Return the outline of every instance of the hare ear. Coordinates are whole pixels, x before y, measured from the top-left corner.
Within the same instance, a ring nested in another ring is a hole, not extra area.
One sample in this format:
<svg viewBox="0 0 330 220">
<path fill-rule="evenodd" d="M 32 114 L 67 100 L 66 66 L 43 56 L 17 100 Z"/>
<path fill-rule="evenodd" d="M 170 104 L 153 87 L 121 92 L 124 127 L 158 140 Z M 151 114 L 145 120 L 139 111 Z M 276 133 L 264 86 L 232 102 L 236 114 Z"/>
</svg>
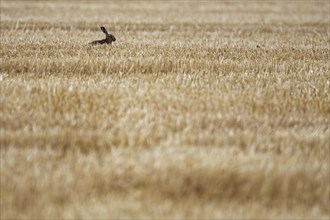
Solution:
<svg viewBox="0 0 330 220">
<path fill-rule="evenodd" d="M 102 26 L 101 28 L 102 32 L 106 34 L 107 36 L 108 34 L 108 33 L 105 27 Z"/>
</svg>

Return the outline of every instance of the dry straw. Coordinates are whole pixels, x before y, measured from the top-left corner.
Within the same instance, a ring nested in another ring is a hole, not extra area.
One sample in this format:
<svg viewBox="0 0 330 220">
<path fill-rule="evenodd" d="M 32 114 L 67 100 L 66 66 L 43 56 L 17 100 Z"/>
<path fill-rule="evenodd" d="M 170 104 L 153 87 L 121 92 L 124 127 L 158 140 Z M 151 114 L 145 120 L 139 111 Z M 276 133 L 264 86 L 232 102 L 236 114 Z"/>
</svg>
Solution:
<svg viewBox="0 0 330 220">
<path fill-rule="evenodd" d="M 329 1 L 269 2 L 224 2 L 220 1 L 202 2 L 146 1 L 69 1 L 1 1 L 0 117 L 1 129 L 1 218 L 83 218 L 87 219 L 110 218 L 329 218 L 329 143 L 329 99 Z M 102 37 L 99 28 L 103 24 L 118 39 L 110 45 L 89 46 L 87 42 Z"/>
</svg>

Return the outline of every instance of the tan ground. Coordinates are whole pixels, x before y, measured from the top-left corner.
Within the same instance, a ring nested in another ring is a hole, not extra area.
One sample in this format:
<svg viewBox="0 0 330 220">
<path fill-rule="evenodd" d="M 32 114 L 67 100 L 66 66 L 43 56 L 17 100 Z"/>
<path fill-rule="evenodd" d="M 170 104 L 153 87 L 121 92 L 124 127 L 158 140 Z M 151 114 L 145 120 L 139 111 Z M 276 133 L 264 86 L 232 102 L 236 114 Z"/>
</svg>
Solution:
<svg viewBox="0 0 330 220">
<path fill-rule="evenodd" d="M 330 106 L 329 1 L 248 1 L 244 2 L 204 1 L 145 1 L 70 1 L 18 1 L 1 1 L 1 71 L 0 75 L 1 101 L 1 218 L 190 218 L 330 218 L 330 173 L 330 139 L 329 122 Z M 105 25 L 118 40 L 112 45 L 88 46 L 87 42 L 103 38 L 100 25 Z"/>
</svg>

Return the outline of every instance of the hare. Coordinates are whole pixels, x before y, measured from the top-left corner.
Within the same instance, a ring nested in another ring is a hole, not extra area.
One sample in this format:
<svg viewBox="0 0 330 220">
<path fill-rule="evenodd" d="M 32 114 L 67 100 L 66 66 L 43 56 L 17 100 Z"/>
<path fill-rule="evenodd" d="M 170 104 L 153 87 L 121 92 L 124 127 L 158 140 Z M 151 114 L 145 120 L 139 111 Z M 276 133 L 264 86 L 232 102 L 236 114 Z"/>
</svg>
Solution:
<svg viewBox="0 0 330 220">
<path fill-rule="evenodd" d="M 105 39 L 99 40 L 94 41 L 89 43 L 90 45 L 105 44 L 110 44 L 114 41 L 116 41 L 116 38 L 111 34 L 109 34 L 105 27 L 102 26 L 101 29 L 104 34 L 105 32 L 106 37 Z"/>
</svg>

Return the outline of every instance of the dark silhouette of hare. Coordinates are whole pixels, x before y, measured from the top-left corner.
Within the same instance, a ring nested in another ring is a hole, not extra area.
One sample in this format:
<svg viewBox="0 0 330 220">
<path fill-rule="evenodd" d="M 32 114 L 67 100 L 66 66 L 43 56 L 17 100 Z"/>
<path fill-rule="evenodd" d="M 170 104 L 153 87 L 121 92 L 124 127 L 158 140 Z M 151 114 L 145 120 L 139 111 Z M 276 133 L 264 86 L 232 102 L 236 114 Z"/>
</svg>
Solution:
<svg viewBox="0 0 330 220">
<path fill-rule="evenodd" d="M 105 39 L 99 40 L 94 41 L 89 43 L 91 45 L 106 44 L 110 44 L 115 41 L 116 41 L 116 38 L 111 34 L 109 34 L 105 27 L 102 26 L 101 29 L 104 34 L 105 32 L 106 37 Z"/>
</svg>

